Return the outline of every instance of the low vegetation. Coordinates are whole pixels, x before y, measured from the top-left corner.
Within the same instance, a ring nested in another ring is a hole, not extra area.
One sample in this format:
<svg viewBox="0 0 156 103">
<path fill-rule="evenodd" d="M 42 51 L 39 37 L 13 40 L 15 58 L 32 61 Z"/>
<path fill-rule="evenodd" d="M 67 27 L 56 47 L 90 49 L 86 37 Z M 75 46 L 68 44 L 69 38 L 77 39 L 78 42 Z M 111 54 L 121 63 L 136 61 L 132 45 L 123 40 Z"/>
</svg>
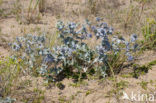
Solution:
<svg viewBox="0 0 156 103">
<path fill-rule="evenodd" d="M 57 22 L 55 27 L 50 31 L 40 32 L 41 28 L 36 28 L 33 32 L 38 31 L 35 33 L 23 33 L 25 35 L 17 36 L 11 41 L 3 39 L 4 35 L 0 29 L 0 46 L 8 50 L 10 54 L 8 58 L 0 55 L 0 103 L 16 103 L 16 99 L 12 98 L 17 93 L 23 93 L 21 99 L 19 95 L 19 100 L 26 103 L 30 102 L 35 103 L 45 103 L 45 91 L 47 90 L 38 87 L 39 84 L 34 88 L 30 90 L 24 91 L 29 85 L 30 88 L 33 84 L 32 80 L 27 80 L 26 77 L 29 76 L 35 78 L 43 79 L 44 88 L 49 89 L 56 87 L 60 90 L 58 94 L 59 96 L 58 101 L 62 103 L 67 102 L 72 102 L 81 91 L 78 91 L 68 99 L 60 91 L 65 89 L 67 87 L 61 82 L 65 79 L 70 79 L 74 81 L 67 86 L 77 88 L 85 87 L 89 85 L 87 81 L 99 80 L 98 85 L 101 87 L 106 85 L 105 82 L 114 88 L 109 89 L 105 97 L 114 97 L 120 103 L 119 98 L 124 94 L 120 93 L 131 84 L 127 79 L 132 78 L 138 80 L 142 76 L 148 73 L 156 63 L 155 59 L 150 61 L 145 64 L 140 64 L 138 63 L 140 55 L 143 55 L 147 50 L 156 52 L 156 20 L 153 18 L 147 18 L 144 14 L 145 7 L 153 1 L 151 0 L 132 0 L 129 5 L 131 5 L 125 11 L 118 8 L 121 3 L 122 2 L 110 0 L 110 5 L 105 1 L 88 0 L 83 4 L 87 3 L 85 10 L 75 9 L 80 11 L 75 13 L 74 9 L 67 13 L 74 15 L 80 17 L 82 13 L 87 11 L 90 16 L 84 20 L 77 22 L 80 20 L 63 20 L 60 15 L 57 15 L 56 20 Z M 12 9 L 8 12 L 0 8 L 0 19 L 14 15 L 20 26 L 27 25 L 27 26 L 34 25 L 46 25 L 40 21 L 46 14 L 46 5 L 46 0 L 30 0 L 24 14 L 25 9 L 24 9 L 18 0 L 16 0 Z M 145 91 L 147 91 L 150 82 L 141 80 L 143 81 L 136 83 Z M 99 90 L 86 88 L 83 92 L 86 97 L 93 94 Z M 107 5 L 104 8 L 108 15 L 100 13 L 102 8 L 99 3 Z M 120 28 L 113 28 L 115 22 L 118 26 L 119 21 L 121 27 L 125 29 L 121 32 Z M 115 9 L 117 9 L 125 16 L 119 17 Z M 132 5 L 132 1 L 138 3 L 139 7 Z M 0 0 L 0 7 L 4 2 L 4 0 Z M 142 22 L 142 17 L 146 18 L 145 23 Z M 109 21 L 109 25 L 104 21 Z M 123 35 L 123 33 L 130 34 L 128 35 Z M 23 76 L 24 80 L 20 81 Z M 27 21 L 23 22 L 23 18 Z M 119 77 L 117 76 L 121 75 L 122 79 Z M 17 91 L 22 89 L 22 91 Z"/>
</svg>

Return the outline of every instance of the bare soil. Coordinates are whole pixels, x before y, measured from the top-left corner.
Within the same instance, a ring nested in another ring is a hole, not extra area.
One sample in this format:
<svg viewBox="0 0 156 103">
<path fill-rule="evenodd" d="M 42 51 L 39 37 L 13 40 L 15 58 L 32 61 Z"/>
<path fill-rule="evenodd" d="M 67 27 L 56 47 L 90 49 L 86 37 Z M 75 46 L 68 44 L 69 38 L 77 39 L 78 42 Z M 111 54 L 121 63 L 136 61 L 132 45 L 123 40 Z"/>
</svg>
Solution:
<svg viewBox="0 0 156 103">
<path fill-rule="evenodd" d="M 75 84 L 72 79 L 63 79 L 62 84 L 66 87 L 62 90 L 58 89 L 57 87 L 52 84 L 48 87 L 44 79 L 40 77 L 23 76 L 23 77 L 19 79 L 18 87 L 11 95 L 12 97 L 17 99 L 16 103 L 24 103 L 24 100 L 29 100 L 25 103 L 32 103 L 33 97 L 39 95 L 34 93 L 34 89 L 39 89 L 40 91 L 44 91 L 44 99 L 43 103 L 138 103 L 140 102 L 119 99 L 122 97 L 117 98 L 119 94 L 115 94 L 117 90 L 114 87 L 114 82 L 108 78 L 105 79 L 101 82 L 99 79 L 85 80 L 83 82 L 74 86 Z M 52 36 L 55 32 L 55 27 L 57 20 L 71 21 L 72 20 L 78 22 L 82 22 L 87 17 L 92 20 L 95 19 L 95 15 L 90 14 L 89 8 L 87 5 L 87 0 L 47 0 L 46 4 L 46 10 L 44 14 L 39 14 L 40 18 L 39 22 L 27 24 L 26 16 L 29 3 L 28 0 L 21 0 L 20 2 L 22 6 L 22 15 L 19 21 L 17 21 L 16 14 L 5 17 L 0 18 L 0 30 L 1 28 L 0 37 L 0 57 L 4 56 L 5 57 L 10 55 L 10 51 L 7 44 L 13 40 L 17 36 L 21 36 L 25 34 L 30 33 L 37 34 L 45 31 L 50 33 Z M 141 26 L 144 21 L 137 23 L 139 24 L 133 22 L 133 16 L 129 18 L 126 17 L 128 12 L 123 13 L 119 13 L 122 12 L 131 6 L 130 0 L 116 0 L 116 2 L 112 0 L 108 1 L 106 0 L 109 5 L 105 5 L 103 10 L 100 6 L 99 12 L 101 12 L 101 15 L 104 16 L 104 20 L 115 28 L 116 32 L 120 32 L 125 37 L 129 37 L 130 33 L 137 32 L 141 37 L 141 32 L 138 28 L 141 28 Z M 156 66 L 153 66 L 151 70 L 146 74 L 141 76 L 137 79 L 132 77 L 128 77 L 126 78 L 121 75 L 116 75 L 117 82 L 124 81 L 128 81 L 128 86 L 120 90 L 120 92 L 125 91 L 129 96 L 132 91 L 138 93 L 139 90 L 142 93 L 154 93 L 156 90 Z M 156 51 L 146 51 L 141 55 L 140 55 L 137 61 L 138 64 L 143 65 L 148 63 L 156 59 Z M 156 11 L 154 8 L 156 3 L 154 0 L 153 4 L 148 4 L 146 12 L 144 12 L 143 17 L 153 16 L 156 17 L 154 14 Z M 4 4 L 0 8 L 4 9 L 6 13 L 9 12 L 14 8 L 13 3 L 14 5 L 15 0 L 4 0 Z M 140 84 L 143 81 L 148 82 L 146 91 Z M 123 21 L 129 20 L 128 23 L 128 28 L 125 30 L 124 28 Z M 22 84 L 26 81 L 32 82 L 28 85 Z M 137 3 L 133 2 L 133 5 L 141 6 Z M 99 5 L 103 0 L 98 0 Z M 38 14 L 36 10 L 34 17 Z M 143 101 L 139 103 L 149 103 L 144 101 Z M 108 10 L 109 7 L 112 7 L 112 9 Z M 136 24 L 137 26 L 137 31 L 135 28 Z M 115 10 L 118 9 L 118 11 Z"/>
</svg>

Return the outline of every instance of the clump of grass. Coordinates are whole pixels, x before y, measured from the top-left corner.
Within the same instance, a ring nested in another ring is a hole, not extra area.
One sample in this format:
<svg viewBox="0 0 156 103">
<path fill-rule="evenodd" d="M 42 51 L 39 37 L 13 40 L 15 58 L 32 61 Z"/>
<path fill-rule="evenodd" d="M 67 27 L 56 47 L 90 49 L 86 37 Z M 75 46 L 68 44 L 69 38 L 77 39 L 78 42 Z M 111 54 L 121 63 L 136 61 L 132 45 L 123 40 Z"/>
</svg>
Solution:
<svg viewBox="0 0 156 103">
<path fill-rule="evenodd" d="M 148 71 L 150 68 L 150 67 L 145 65 L 141 66 L 137 64 L 134 64 L 133 66 L 134 74 L 133 72 L 133 77 L 137 78 L 141 75 L 146 74 L 144 73 L 148 73 Z"/>
<path fill-rule="evenodd" d="M 120 102 L 120 99 L 119 98 L 120 98 L 120 96 L 123 94 L 121 93 L 122 90 L 125 89 L 126 87 L 128 87 L 129 82 L 128 81 L 123 81 L 123 80 L 119 81 L 119 82 L 116 80 L 113 82 L 113 89 L 110 90 L 109 92 L 108 91 L 106 97 L 112 97 L 112 96 L 115 96 L 116 99 L 117 99 L 118 102 Z M 115 78 L 116 79 L 116 78 Z"/>
<path fill-rule="evenodd" d="M 1 58 L 0 61 L 0 83 L 1 81 L 0 86 L 0 96 L 3 97 L 7 97 L 12 91 L 12 90 L 16 83 L 21 71 L 20 69 L 22 64 L 22 61 L 21 64 L 19 62 L 21 61 L 10 59 L 12 58 Z"/>
<path fill-rule="evenodd" d="M 139 83 L 138 84 L 145 90 L 147 90 L 147 87 L 149 83 L 150 82 L 142 81 Z"/>
<path fill-rule="evenodd" d="M 25 93 L 24 94 L 21 99 L 22 102 L 27 103 L 29 102 L 34 103 L 41 103 L 45 102 L 45 98 L 44 93 L 46 93 L 38 88 L 34 88 L 32 91 L 28 91 Z M 28 95 L 28 93 L 29 93 L 29 94 Z"/>
<path fill-rule="evenodd" d="M 88 0 L 90 12 L 92 12 L 90 13 L 96 15 L 97 11 L 96 8 L 97 4 L 96 6 L 97 1 L 95 0 Z"/>
<path fill-rule="evenodd" d="M 0 18 L 5 18 L 11 13 L 5 13 L 5 10 L 3 8 L 0 8 L 0 12 Z M 3 5 L 3 0 L 0 0 L 0 7 L 1 7 L 2 3 Z"/>
<path fill-rule="evenodd" d="M 27 19 L 28 24 L 32 23 L 36 23 L 37 22 L 38 23 L 41 18 L 40 11 L 42 13 L 43 12 L 45 7 L 44 8 L 45 3 L 44 5 L 45 1 L 46 0 L 36 0 L 35 5 L 33 5 L 33 1 L 35 0 L 30 0 L 29 6 L 28 7 L 28 11 L 26 19 Z M 37 12 L 37 7 L 39 7 L 39 12 Z"/>
<path fill-rule="evenodd" d="M 140 5 L 141 9 L 139 14 L 139 18 L 140 20 L 143 13 L 145 7 L 147 3 L 149 3 L 154 0 L 134 0 L 137 1 L 141 6 Z"/>
<path fill-rule="evenodd" d="M 2 5 L 3 1 L 4 0 L 0 0 L 0 5 Z"/>
<path fill-rule="evenodd" d="M 63 90 L 65 87 L 65 85 L 64 85 L 60 82 L 59 81 L 56 85 L 59 89 Z"/>
<path fill-rule="evenodd" d="M 22 10 L 22 5 L 20 4 L 20 0 L 16 0 L 15 4 L 14 2 L 14 7 L 11 12 L 12 12 L 12 14 L 16 15 L 16 20 L 19 21 L 20 21 L 20 18 Z"/>
<path fill-rule="evenodd" d="M 75 88 L 88 85 L 88 83 L 84 81 L 80 80 L 82 81 L 77 81 L 79 82 L 69 84 L 69 86 L 75 87 Z"/>
<path fill-rule="evenodd" d="M 144 75 L 145 73 L 149 73 L 148 72 L 151 68 L 151 66 L 156 65 L 156 60 L 155 60 L 153 61 L 152 61 L 147 64 L 141 66 L 137 64 L 134 64 L 133 67 L 134 72 L 133 75 L 132 73 L 133 77 L 137 78 L 141 75 Z"/>
<path fill-rule="evenodd" d="M 116 85 L 118 89 L 123 89 L 127 87 L 128 87 L 129 82 L 128 81 L 124 81 L 122 79 L 119 83 L 118 81 Z"/>
<path fill-rule="evenodd" d="M 156 60 L 152 61 L 147 65 L 150 66 L 156 65 Z"/>
<path fill-rule="evenodd" d="M 145 40 L 142 41 L 142 46 L 143 44 L 142 48 L 143 50 L 147 49 L 156 50 L 156 23 L 155 19 L 149 18 L 146 20 L 146 25 L 143 27 L 142 32 L 143 30 L 143 35 Z"/>
<path fill-rule="evenodd" d="M 66 97 L 67 96 L 60 96 L 58 99 L 60 103 L 67 103 L 68 101 Z"/>
<path fill-rule="evenodd" d="M 42 13 L 45 11 L 45 0 L 40 0 L 39 3 L 39 12 Z"/>
</svg>

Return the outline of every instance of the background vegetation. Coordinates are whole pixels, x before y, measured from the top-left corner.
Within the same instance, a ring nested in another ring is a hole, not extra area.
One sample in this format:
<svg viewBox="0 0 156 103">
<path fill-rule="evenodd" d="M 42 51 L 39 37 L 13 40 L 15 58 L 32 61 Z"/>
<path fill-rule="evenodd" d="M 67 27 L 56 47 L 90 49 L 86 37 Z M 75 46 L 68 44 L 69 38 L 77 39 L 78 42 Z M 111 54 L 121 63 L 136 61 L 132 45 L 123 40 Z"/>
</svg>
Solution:
<svg viewBox="0 0 156 103">
<path fill-rule="evenodd" d="M 155 6 L 156 2 L 155 0 L 73 0 L 11 0 L 13 1 L 5 0 L 0 0 L 0 79 L 0 103 L 14 102 L 31 103 L 74 103 L 78 102 L 82 103 L 86 103 L 90 102 L 95 103 L 110 103 L 114 102 L 118 103 L 127 102 L 127 100 L 121 100 L 122 91 L 129 93 L 132 91 L 139 91 L 142 93 L 152 93 L 156 88 L 156 80 L 155 76 L 156 70 L 156 10 Z"/>
</svg>

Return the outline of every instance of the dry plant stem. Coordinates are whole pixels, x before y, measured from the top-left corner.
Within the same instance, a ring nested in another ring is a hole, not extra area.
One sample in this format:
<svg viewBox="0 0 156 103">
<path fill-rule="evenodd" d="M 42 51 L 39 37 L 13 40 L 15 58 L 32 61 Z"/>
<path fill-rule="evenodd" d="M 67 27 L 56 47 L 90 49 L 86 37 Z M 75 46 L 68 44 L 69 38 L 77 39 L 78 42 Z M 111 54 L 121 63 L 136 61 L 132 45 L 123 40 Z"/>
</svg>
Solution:
<svg viewBox="0 0 156 103">
<path fill-rule="evenodd" d="M 141 6 L 141 11 L 139 17 L 139 22 L 141 19 L 141 17 L 144 10 L 145 3 L 144 2 Z"/>
<path fill-rule="evenodd" d="M 108 64 L 110 68 L 113 79 L 113 85 L 116 90 L 118 89 L 117 86 L 117 78 L 116 80 L 115 75 L 112 67 L 108 62 Z M 115 92 L 116 99 L 118 103 L 120 103 L 119 94 L 118 96 L 117 92 Z"/>
<path fill-rule="evenodd" d="M 32 4 L 33 0 L 31 0 L 28 8 L 28 18 L 29 20 L 31 16 L 32 17 L 33 14 L 34 16 L 35 11 L 41 0 L 37 0 L 37 1 L 31 13 L 30 15 L 30 13 L 32 6 Z"/>
<path fill-rule="evenodd" d="M 81 81 L 82 73 L 80 70 L 80 74 L 78 79 L 79 83 Z"/>
<path fill-rule="evenodd" d="M 114 72 L 112 66 L 111 67 L 110 63 L 107 64 L 109 65 L 111 72 L 111 74 L 113 78 L 114 83 L 116 84 L 115 80 L 116 82 L 116 80 Z"/>
<path fill-rule="evenodd" d="M 28 19 L 30 17 L 30 13 L 31 7 L 33 0 L 31 0 L 28 8 Z"/>
<path fill-rule="evenodd" d="M 44 12 L 45 6 L 45 0 L 40 0 L 39 3 L 39 12 L 42 13 Z"/>
<path fill-rule="evenodd" d="M 109 66 L 111 71 L 112 76 L 115 80 L 115 76 L 112 66 L 108 63 Z"/>
<path fill-rule="evenodd" d="M 37 0 L 37 1 L 33 9 L 32 14 L 34 14 L 37 7 L 37 6 L 41 0 Z"/>
</svg>

